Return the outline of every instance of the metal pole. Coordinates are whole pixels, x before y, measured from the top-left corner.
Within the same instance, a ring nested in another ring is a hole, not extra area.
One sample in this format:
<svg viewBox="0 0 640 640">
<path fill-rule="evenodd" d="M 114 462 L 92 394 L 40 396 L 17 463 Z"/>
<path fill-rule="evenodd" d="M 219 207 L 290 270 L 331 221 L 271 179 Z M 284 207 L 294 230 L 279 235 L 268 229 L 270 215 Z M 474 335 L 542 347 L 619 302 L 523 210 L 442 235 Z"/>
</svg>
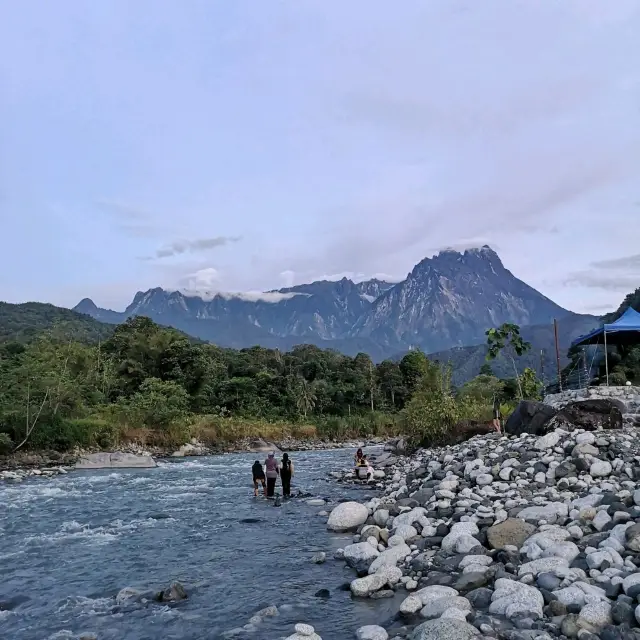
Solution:
<svg viewBox="0 0 640 640">
<path fill-rule="evenodd" d="M 606 330 L 605 328 L 604 335 L 604 339 L 605 361 L 606 381 L 606 385 L 608 388 L 609 384 L 609 376 L 608 363 L 607 342 L 607 337 Z"/>
<path fill-rule="evenodd" d="M 554 317 L 554 328 L 555 346 L 557 366 L 557 371 L 559 387 L 560 392 L 563 391 L 562 387 L 561 370 L 560 357 L 558 339 L 558 326 L 557 321 Z"/>
</svg>

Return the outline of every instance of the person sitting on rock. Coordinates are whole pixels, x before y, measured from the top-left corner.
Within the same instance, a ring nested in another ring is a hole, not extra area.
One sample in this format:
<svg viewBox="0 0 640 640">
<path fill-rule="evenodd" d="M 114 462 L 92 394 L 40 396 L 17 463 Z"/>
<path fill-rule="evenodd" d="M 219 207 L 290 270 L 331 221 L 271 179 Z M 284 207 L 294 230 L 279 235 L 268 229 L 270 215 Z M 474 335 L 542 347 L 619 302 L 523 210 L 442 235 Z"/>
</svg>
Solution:
<svg viewBox="0 0 640 640">
<path fill-rule="evenodd" d="M 361 480 L 367 479 L 367 471 L 368 463 L 364 454 L 356 461 L 356 477 Z"/>
<path fill-rule="evenodd" d="M 265 462 L 267 489 L 267 499 L 274 496 L 275 487 L 277 479 L 280 473 L 279 465 L 275 457 L 275 455 L 272 451 Z"/>
<path fill-rule="evenodd" d="M 267 488 L 265 476 L 264 471 L 262 466 L 257 459 L 252 466 L 252 470 L 254 489 L 254 496 L 258 497 L 258 490 L 259 484 L 262 484 L 263 492 L 266 497 Z"/>
<path fill-rule="evenodd" d="M 367 459 L 366 455 L 363 455 L 362 462 L 363 462 L 362 467 L 366 468 L 366 476 L 367 480 L 371 480 L 373 478 L 374 470 L 370 463 Z"/>
<path fill-rule="evenodd" d="M 354 457 L 354 460 L 355 466 L 360 466 L 360 462 L 362 461 L 364 457 L 363 452 L 361 448 L 358 448 L 358 449 Z"/>
</svg>

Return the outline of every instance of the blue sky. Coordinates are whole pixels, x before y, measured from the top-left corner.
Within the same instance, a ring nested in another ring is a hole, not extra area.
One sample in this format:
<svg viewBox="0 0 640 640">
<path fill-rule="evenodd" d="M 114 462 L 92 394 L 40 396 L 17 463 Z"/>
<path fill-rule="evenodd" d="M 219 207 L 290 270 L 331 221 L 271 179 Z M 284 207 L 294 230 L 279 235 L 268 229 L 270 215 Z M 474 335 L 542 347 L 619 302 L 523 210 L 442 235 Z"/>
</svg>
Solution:
<svg viewBox="0 0 640 640">
<path fill-rule="evenodd" d="M 24 0 L 0 5 L 0 300 L 42 300 L 71 307 L 85 295 L 102 305 L 122 310 L 137 290 L 156 286 L 248 291 L 345 274 L 360 278 L 382 274 L 401 279 L 416 262 L 442 248 L 491 244 L 514 273 L 571 310 L 599 312 L 617 306 L 624 294 L 640 285 L 640 38 L 640 4 L 636 0 L 539 2 L 508 0 L 299 1 L 59 1 L 47 3 Z"/>
</svg>

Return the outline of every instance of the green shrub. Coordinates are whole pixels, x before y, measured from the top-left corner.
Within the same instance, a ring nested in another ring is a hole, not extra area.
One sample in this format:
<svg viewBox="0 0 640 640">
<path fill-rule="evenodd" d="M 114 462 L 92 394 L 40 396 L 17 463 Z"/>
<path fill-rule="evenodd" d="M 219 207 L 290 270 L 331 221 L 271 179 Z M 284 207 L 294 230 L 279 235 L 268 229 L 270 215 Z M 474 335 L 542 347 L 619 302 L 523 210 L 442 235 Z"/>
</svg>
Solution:
<svg viewBox="0 0 640 640">
<path fill-rule="evenodd" d="M 0 455 L 6 455 L 12 452 L 14 446 L 11 437 L 6 433 L 0 433 Z"/>
<path fill-rule="evenodd" d="M 140 386 L 140 390 L 127 402 L 123 406 L 124 413 L 129 423 L 138 422 L 143 425 L 165 427 L 187 416 L 189 403 L 189 396 L 186 390 L 178 383 L 171 381 L 164 381 L 157 378 L 147 378 Z"/>
</svg>

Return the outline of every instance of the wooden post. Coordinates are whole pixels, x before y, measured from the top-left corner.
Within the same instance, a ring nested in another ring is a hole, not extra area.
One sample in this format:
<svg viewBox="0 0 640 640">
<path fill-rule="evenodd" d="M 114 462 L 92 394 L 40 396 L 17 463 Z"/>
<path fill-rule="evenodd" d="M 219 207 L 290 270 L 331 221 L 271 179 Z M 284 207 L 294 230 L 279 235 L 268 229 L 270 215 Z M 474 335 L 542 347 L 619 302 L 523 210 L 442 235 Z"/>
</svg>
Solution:
<svg viewBox="0 0 640 640">
<path fill-rule="evenodd" d="M 554 328 L 555 346 L 557 366 L 557 371 L 559 387 L 559 391 L 562 392 L 563 390 L 562 386 L 561 371 L 560 357 L 558 339 L 558 326 L 557 321 L 554 317 Z"/>
<path fill-rule="evenodd" d="M 609 379 L 608 358 L 607 341 L 607 337 L 606 328 L 604 331 L 604 339 L 605 361 L 606 381 L 606 385 L 608 388 L 609 384 Z"/>
</svg>

